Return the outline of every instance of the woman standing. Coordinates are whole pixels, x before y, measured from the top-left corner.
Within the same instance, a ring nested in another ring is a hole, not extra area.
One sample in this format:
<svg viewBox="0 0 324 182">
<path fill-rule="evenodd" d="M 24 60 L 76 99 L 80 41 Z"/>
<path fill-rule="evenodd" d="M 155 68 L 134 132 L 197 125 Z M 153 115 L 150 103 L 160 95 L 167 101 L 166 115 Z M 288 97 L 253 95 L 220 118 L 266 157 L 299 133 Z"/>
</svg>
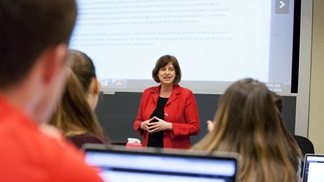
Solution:
<svg viewBox="0 0 324 182">
<path fill-rule="evenodd" d="M 140 104 L 137 117 L 134 123 L 135 130 L 143 137 L 144 135 L 143 146 L 165 148 L 180 148 L 184 149 L 191 148 L 190 136 L 197 135 L 200 129 L 200 124 L 197 103 L 191 90 L 182 87 L 178 84 L 181 79 L 181 70 L 178 61 L 174 56 L 168 55 L 164 55 L 157 60 L 155 67 L 152 72 L 152 76 L 155 81 L 161 85 L 148 88 L 144 90 Z"/>
</svg>

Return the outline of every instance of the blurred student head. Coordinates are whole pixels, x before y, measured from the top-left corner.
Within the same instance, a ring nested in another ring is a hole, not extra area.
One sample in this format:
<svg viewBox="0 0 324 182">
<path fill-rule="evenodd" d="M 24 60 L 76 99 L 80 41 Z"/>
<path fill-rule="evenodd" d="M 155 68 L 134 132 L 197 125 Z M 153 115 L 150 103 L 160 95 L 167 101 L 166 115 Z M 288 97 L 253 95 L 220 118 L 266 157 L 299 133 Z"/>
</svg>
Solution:
<svg viewBox="0 0 324 182">
<path fill-rule="evenodd" d="M 62 88 L 64 84 L 65 76 L 63 67 L 66 64 L 64 60 L 68 42 L 73 28 L 76 17 L 76 5 L 74 0 L 48 0 L 44 1 L 38 0 L 0 1 L 0 86 L 0 92 L 4 94 L 13 104 L 21 108 L 25 111 L 34 119 L 38 122 L 47 120 L 54 108 L 57 100 L 61 93 Z"/>
<path fill-rule="evenodd" d="M 91 133 L 99 136 L 103 136 L 101 128 L 92 109 L 89 104 L 85 96 L 85 93 L 81 91 L 82 87 L 80 82 L 77 77 L 73 71 L 68 69 L 68 76 L 63 96 L 60 102 L 56 111 L 50 121 L 50 124 L 54 125 L 63 132 L 66 136 L 84 133 Z"/>
<path fill-rule="evenodd" d="M 84 93 L 89 104 L 93 111 L 95 109 L 98 101 L 99 91 L 99 87 L 97 78 L 96 74 L 96 70 L 94 64 L 92 60 L 89 56 L 82 52 L 75 50 L 69 50 L 68 53 L 68 57 L 71 61 L 71 68 L 74 73 L 80 82 L 81 84 L 83 93 Z"/>
<path fill-rule="evenodd" d="M 280 116 L 274 105 L 271 94 L 267 87 L 262 83 L 249 78 L 237 81 L 230 86 L 221 97 L 219 103 L 217 111 L 214 119 L 215 123 L 214 129 L 210 132 L 199 142 L 194 146 L 193 150 L 204 150 L 209 152 L 216 151 L 235 152 L 239 153 L 241 157 L 240 166 L 240 181 L 297 181 L 297 170 L 294 164 L 290 161 L 286 147 L 288 146 L 287 141 L 283 138 L 284 134 L 280 122 Z"/>
<path fill-rule="evenodd" d="M 105 137 L 102 129 L 100 125 L 95 116 L 94 109 L 97 103 L 99 90 L 94 67 L 92 60 L 85 54 L 78 51 L 73 50 L 69 50 L 67 55 L 67 59 L 71 62 L 71 68 L 67 68 L 68 76 L 65 87 L 63 96 L 59 103 L 58 107 L 50 121 L 50 124 L 55 126 L 62 131 L 64 135 L 68 137 L 83 134 L 91 134 L 99 138 L 103 138 Z"/>
</svg>

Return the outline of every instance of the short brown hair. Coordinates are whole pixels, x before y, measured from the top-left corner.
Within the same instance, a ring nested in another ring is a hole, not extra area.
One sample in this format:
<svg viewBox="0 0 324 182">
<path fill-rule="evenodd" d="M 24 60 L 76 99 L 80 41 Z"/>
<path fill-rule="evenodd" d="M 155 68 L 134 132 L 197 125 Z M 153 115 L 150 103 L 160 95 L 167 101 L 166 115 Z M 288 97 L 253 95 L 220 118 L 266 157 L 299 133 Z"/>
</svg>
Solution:
<svg viewBox="0 0 324 182">
<path fill-rule="evenodd" d="M 13 0 L 15 1 L 5 0 L 0 1 L 0 80 L 0 90 L 12 84 L 18 83 L 20 81 L 25 77 L 34 65 L 38 56 L 46 49 L 59 44 L 64 43 L 68 44 L 74 25 L 76 18 L 76 5 L 75 0 Z"/>
<path fill-rule="evenodd" d="M 176 72 L 176 75 L 173 83 L 174 85 L 178 84 L 181 80 L 181 71 L 180 66 L 177 59 L 174 56 L 170 55 L 165 55 L 161 57 L 157 60 L 157 61 L 155 66 L 152 72 L 152 76 L 154 80 L 158 83 L 160 83 L 160 81 L 158 77 L 158 73 L 161 68 L 165 66 L 169 63 L 171 62 L 173 65 Z"/>
</svg>

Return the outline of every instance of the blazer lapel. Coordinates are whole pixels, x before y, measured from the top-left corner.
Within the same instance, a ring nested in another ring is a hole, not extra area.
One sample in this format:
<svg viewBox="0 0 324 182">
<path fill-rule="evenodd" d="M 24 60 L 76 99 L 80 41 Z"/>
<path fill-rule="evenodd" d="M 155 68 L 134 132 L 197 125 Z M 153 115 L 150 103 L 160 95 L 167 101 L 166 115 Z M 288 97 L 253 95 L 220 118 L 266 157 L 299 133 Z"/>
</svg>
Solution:
<svg viewBox="0 0 324 182">
<path fill-rule="evenodd" d="M 151 92 L 154 104 L 157 105 L 158 100 L 160 91 L 160 87 L 162 86 L 158 86 L 153 88 L 152 88 Z"/>
</svg>

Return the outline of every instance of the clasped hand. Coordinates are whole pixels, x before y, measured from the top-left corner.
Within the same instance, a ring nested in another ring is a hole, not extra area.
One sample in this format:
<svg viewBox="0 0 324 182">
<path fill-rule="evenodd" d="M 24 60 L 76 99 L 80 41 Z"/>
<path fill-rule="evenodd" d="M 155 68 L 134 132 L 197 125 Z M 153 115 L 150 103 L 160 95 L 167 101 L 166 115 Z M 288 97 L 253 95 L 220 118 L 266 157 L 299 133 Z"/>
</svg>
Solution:
<svg viewBox="0 0 324 182">
<path fill-rule="evenodd" d="M 150 133 L 153 133 L 166 130 L 170 127 L 168 126 L 172 123 L 169 123 L 155 116 L 147 120 L 142 122 L 140 128 Z M 158 121 L 153 122 L 151 121 L 156 120 Z"/>
</svg>

